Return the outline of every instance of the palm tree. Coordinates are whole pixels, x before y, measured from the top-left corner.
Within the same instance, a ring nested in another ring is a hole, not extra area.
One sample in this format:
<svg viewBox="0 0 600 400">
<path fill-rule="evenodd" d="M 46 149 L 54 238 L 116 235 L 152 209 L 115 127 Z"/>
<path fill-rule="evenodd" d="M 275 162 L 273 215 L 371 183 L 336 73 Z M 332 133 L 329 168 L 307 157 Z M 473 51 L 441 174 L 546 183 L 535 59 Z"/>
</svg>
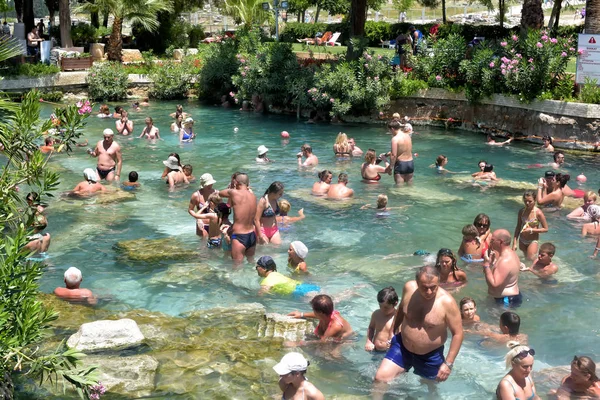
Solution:
<svg viewBox="0 0 600 400">
<path fill-rule="evenodd" d="M 261 24 L 269 19 L 269 14 L 262 8 L 262 4 L 266 0 L 224 0 L 223 14 L 230 16 L 238 23 L 242 24 L 248 28 L 255 24 Z"/>
<path fill-rule="evenodd" d="M 586 0 L 586 4 L 585 11 L 586 11 L 585 18 L 585 34 L 596 34 L 600 33 L 600 0 Z"/>
<path fill-rule="evenodd" d="M 528 29 L 538 30 L 542 28 L 544 23 L 544 17 L 541 0 L 525 0 L 522 7 L 521 28 L 523 33 L 526 33 Z M 560 0 L 557 0 L 556 3 L 560 3 Z"/>
<path fill-rule="evenodd" d="M 138 24 L 148 31 L 155 31 L 159 26 L 157 19 L 157 13 L 165 11 L 170 12 L 173 8 L 173 4 L 172 0 L 98 0 L 94 3 L 85 3 L 77 10 L 88 12 L 95 12 L 99 9 L 108 11 L 114 18 L 111 34 L 109 40 L 107 51 L 108 60 L 113 61 L 121 61 L 122 44 L 122 29 L 125 19 L 132 24 Z"/>
</svg>

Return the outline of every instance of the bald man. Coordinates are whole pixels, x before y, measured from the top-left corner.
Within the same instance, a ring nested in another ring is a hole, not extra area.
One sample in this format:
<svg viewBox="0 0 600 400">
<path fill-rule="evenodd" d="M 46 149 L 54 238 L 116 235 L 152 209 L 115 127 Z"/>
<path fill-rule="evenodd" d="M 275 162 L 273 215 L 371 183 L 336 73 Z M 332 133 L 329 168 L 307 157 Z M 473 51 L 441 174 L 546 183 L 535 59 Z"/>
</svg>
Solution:
<svg viewBox="0 0 600 400">
<path fill-rule="evenodd" d="M 517 254 L 511 247 L 511 237 L 509 232 L 504 229 L 499 229 L 493 232 L 490 244 L 490 247 L 484 256 L 483 271 L 488 288 L 488 294 L 495 298 L 496 302 L 505 306 L 519 306 L 522 302 L 522 297 L 518 285 L 518 280 L 520 268 L 520 261 Z"/>
<path fill-rule="evenodd" d="M 80 285 L 83 279 L 81 271 L 74 267 L 70 267 L 64 274 L 64 280 L 66 287 L 58 287 L 54 290 L 54 294 L 58 297 L 64 300 L 77 302 L 80 303 L 86 303 L 92 305 L 97 303 L 97 301 L 90 289 L 81 289 Z"/>
</svg>

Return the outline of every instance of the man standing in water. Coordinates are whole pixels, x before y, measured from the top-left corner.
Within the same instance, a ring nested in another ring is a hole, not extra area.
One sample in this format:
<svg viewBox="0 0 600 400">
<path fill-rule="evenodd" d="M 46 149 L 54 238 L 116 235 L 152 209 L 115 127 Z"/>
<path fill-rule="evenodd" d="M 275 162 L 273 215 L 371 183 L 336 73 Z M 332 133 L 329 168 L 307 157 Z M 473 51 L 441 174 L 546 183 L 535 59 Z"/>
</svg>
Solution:
<svg viewBox="0 0 600 400">
<path fill-rule="evenodd" d="M 419 269 L 416 274 L 416 280 L 408 282 L 404 285 L 401 303 L 396 314 L 391 332 L 393 336 L 390 347 L 375 376 L 373 398 L 378 399 L 382 398 L 389 382 L 402 373 L 407 372 L 414 367 L 415 373 L 424 378 L 442 382 L 448 378 L 452 370 L 455 359 L 460 349 L 463 339 L 463 331 L 460 312 L 457 303 L 451 295 L 439 286 L 439 273 L 435 267 L 425 266 Z M 445 359 L 443 354 L 448 328 L 452 335 L 450 348 Z"/>
<path fill-rule="evenodd" d="M 493 232 L 488 251 L 484 256 L 483 271 L 488 288 L 488 294 L 495 298 L 496 303 L 506 306 L 519 306 L 522 302 L 522 297 L 519 290 L 518 281 L 520 266 L 520 261 L 518 255 L 511 247 L 511 237 L 509 232 L 503 229 L 499 229 Z"/>
<path fill-rule="evenodd" d="M 318 160 L 317 156 L 312 153 L 312 147 L 308 144 L 304 144 L 301 148 L 301 152 L 297 153 L 298 167 L 314 167 L 318 164 Z M 302 156 L 306 157 L 306 161 L 302 162 Z"/>
<path fill-rule="evenodd" d="M 89 149 L 88 152 L 92 157 L 98 157 L 97 169 L 100 180 L 104 179 L 108 181 L 119 180 L 122 167 L 122 157 L 120 145 L 114 141 L 114 132 L 108 128 L 103 131 L 104 140 L 99 141 L 95 149 L 93 150 Z"/>
<path fill-rule="evenodd" d="M 235 262 L 241 262 L 245 255 L 251 261 L 256 249 L 256 244 L 257 238 L 255 230 L 254 222 L 257 206 L 256 196 L 249 190 L 249 179 L 246 174 L 240 173 L 234 178 L 235 184 L 235 189 L 227 189 L 219 191 L 219 195 L 230 199 L 233 210 L 234 216 L 231 239 L 232 253 L 232 257 Z"/>
<path fill-rule="evenodd" d="M 412 182 L 414 170 L 414 165 L 412 151 L 412 141 L 410 135 L 409 135 L 401 130 L 402 124 L 396 120 L 392 120 L 388 125 L 388 127 L 394 135 L 391 141 L 391 159 L 388 173 L 392 174 L 392 167 L 393 169 L 394 179 L 396 184 L 405 183 L 411 184 Z"/>
</svg>

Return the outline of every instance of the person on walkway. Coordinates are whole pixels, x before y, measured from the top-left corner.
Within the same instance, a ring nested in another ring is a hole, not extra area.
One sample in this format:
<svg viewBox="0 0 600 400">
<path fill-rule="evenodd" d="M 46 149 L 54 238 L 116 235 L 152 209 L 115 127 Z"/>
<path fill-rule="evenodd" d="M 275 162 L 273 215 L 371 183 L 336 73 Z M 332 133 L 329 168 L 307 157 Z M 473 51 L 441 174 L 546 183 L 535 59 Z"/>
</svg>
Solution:
<svg viewBox="0 0 600 400">
<path fill-rule="evenodd" d="M 388 124 L 388 128 L 392 131 L 393 136 L 391 142 L 391 158 L 390 162 L 389 173 L 394 175 L 395 184 L 405 183 L 410 184 L 412 182 L 414 171 L 414 166 L 412 150 L 412 138 L 401 130 L 401 122 L 393 120 Z"/>
<path fill-rule="evenodd" d="M 522 302 L 522 296 L 519 290 L 518 281 L 520 266 L 520 261 L 518 256 L 515 251 L 511 248 L 511 240 L 510 233 L 504 229 L 497 229 L 492 235 L 490 247 L 484 257 L 483 267 L 483 271 L 488 288 L 488 294 L 495 299 L 497 304 L 501 304 L 505 306 L 519 306 Z"/>
<path fill-rule="evenodd" d="M 409 29 L 409 33 L 412 43 L 413 55 L 417 55 L 421 50 L 421 48 L 423 40 L 423 35 L 421 31 L 415 28 L 415 26 L 410 26 Z"/>
<path fill-rule="evenodd" d="M 273 367 L 274 371 L 280 376 L 279 382 L 279 386 L 282 392 L 282 400 L 300 399 L 305 400 L 325 400 L 325 398 L 319 389 L 309 382 L 305 376 L 309 363 L 301 353 L 292 352 L 285 355 L 278 364 Z"/>
<path fill-rule="evenodd" d="M 108 128 L 103 131 L 104 139 L 98 142 L 94 150 L 88 150 L 88 153 L 93 157 L 98 157 L 97 170 L 100 180 L 104 179 L 110 182 L 114 180 L 119 181 L 122 167 L 122 157 L 120 145 L 114 141 L 114 132 Z"/>
<path fill-rule="evenodd" d="M 97 299 L 93 294 L 91 290 L 79 288 L 83 279 L 81 271 L 77 268 L 71 267 L 65 271 L 64 276 L 65 287 L 58 287 L 54 290 L 54 294 L 58 297 L 64 300 L 88 304 L 93 305 L 97 303 Z"/>
<path fill-rule="evenodd" d="M 537 396 L 534 383 L 530 375 L 533 367 L 535 351 L 527 346 L 522 345 L 516 341 L 510 341 L 507 345 L 510 349 L 505 358 L 507 368 L 511 368 L 508 374 L 499 383 L 496 390 L 496 396 L 498 400 L 512 400 L 516 399 L 527 400 L 540 400 L 539 396 Z"/>
<path fill-rule="evenodd" d="M 39 36 L 37 27 L 33 26 L 31 30 L 27 35 L 27 55 L 32 56 L 38 56 L 40 49 L 40 42 L 45 41 Z"/>
<path fill-rule="evenodd" d="M 463 330 L 459 308 L 453 297 L 446 291 L 439 287 L 440 277 L 435 267 L 429 266 L 423 266 L 417 272 L 414 280 L 407 282 L 404 286 L 400 304 L 398 308 L 392 329 L 393 336 L 390 348 L 378 369 L 374 379 L 373 398 L 382 398 L 389 382 L 402 373 L 407 372 L 414 367 L 416 374 L 424 378 L 443 382 L 449 377 L 463 341 Z M 450 349 L 444 359 L 444 346 L 448 336 L 448 329 L 452 335 Z"/>
</svg>

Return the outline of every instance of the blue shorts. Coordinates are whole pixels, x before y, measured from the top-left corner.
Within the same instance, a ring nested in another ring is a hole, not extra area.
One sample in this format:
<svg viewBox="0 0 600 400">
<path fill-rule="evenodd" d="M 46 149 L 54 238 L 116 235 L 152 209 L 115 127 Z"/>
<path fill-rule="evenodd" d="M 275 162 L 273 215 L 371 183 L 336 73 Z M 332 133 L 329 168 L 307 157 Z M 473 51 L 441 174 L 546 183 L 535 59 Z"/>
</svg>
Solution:
<svg viewBox="0 0 600 400">
<path fill-rule="evenodd" d="M 428 353 L 421 355 L 415 354 L 409 351 L 403 346 L 402 341 L 401 333 L 399 333 L 392 338 L 390 348 L 384 357 L 393 362 L 402 368 L 407 372 L 413 367 L 416 374 L 424 378 L 433 380 L 437 378 L 440 366 L 444 363 L 445 359 L 443 354 L 444 346 L 442 346 Z"/>
<path fill-rule="evenodd" d="M 311 292 L 318 292 L 320 291 L 320 287 L 316 285 L 312 284 L 302 283 L 297 285 L 293 293 L 295 295 L 303 296 Z"/>
<path fill-rule="evenodd" d="M 472 258 L 472 255 L 470 254 L 466 254 L 460 257 L 461 259 L 462 260 L 468 263 L 477 263 L 485 261 L 483 258 L 477 259 Z"/>
<path fill-rule="evenodd" d="M 222 240 L 221 238 L 209 238 L 207 242 L 207 247 L 212 249 L 213 248 L 217 248 L 221 246 Z"/>
<path fill-rule="evenodd" d="M 522 301 L 522 294 L 520 293 L 517 295 L 510 296 L 506 296 L 499 298 L 495 298 L 496 303 L 504 305 L 506 307 L 517 307 L 521 305 Z"/>
</svg>

